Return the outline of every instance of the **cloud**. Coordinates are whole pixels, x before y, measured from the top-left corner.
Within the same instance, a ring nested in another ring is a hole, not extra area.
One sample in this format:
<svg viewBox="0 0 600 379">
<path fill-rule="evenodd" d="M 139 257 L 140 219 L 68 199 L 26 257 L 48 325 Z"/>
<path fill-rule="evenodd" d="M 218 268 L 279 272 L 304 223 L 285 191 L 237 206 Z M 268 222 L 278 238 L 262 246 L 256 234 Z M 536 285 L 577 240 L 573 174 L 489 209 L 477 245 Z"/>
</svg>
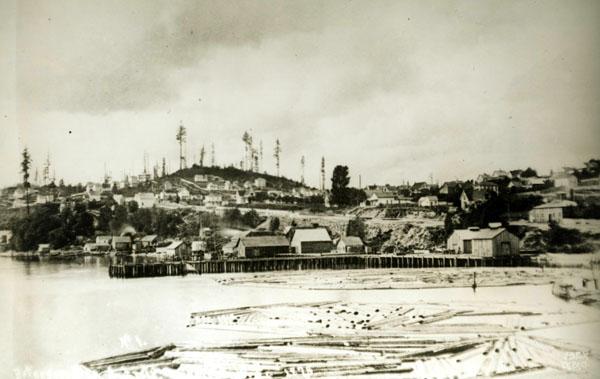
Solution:
<svg viewBox="0 0 600 379">
<path fill-rule="evenodd" d="M 177 98 L 180 82 L 173 81 L 171 76 L 175 70 L 192 67 L 215 47 L 252 46 L 257 49 L 265 38 L 300 31 L 313 31 L 322 26 L 327 11 L 322 5 L 296 2 L 286 3 L 246 2 L 214 0 L 216 1 L 184 2 L 180 1 L 162 2 L 158 7 L 155 2 L 135 1 L 136 7 L 113 2 L 105 7 L 98 5 L 90 7 L 84 2 L 64 2 L 39 8 L 36 2 L 21 4 L 19 38 L 19 85 L 23 103 L 46 110 L 60 110 L 96 113 L 131 109 L 140 110 L 165 103 Z M 49 16 L 60 11 L 65 7 L 75 8 L 72 12 L 89 24 L 70 28 L 62 24 L 70 20 Z M 70 47 L 73 40 L 89 42 L 78 44 L 73 51 Z M 143 28 L 136 27 L 136 23 L 144 24 Z"/>
<path fill-rule="evenodd" d="M 432 173 L 439 178 L 474 176 L 480 171 L 534 165 L 544 169 L 564 163 L 576 164 L 598 149 L 598 126 L 600 27 L 594 18 L 600 3 L 579 1 L 574 7 L 559 1 L 480 2 L 451 1 L 442 3 L 383 1 L 272 2 L 254 1 L 77 1 L 25 2 L 19 4 L 17 35 L 19 133 L 41 155 L 61 147 L 56 156 L 74 180 L 102 174 L 102 161 L 108 161 L 111 167 L 124 166 L 126 171 L 138 169 L 144 149 L 156 160 L 166 155 L 175 163 L 177 151 L 173 136 L 180 119 L 189 130 L 189 153 L 215 142 L 219 164 L 237 163 L 242 156 L 241 134 L 252 128 L 257 140 L 264 140 L 267 167 L 272 168 L 272 144 L 276 137 L 282 140 L 284 152 L 283 173 L 298 177 L 300 155 L 307 155 L 307 177 L 318 183 L 318 161 L 324 154 L 329 170 L 335 162 L 349 165 L 354 179 L 360 173 L 370 181 L 424 180 Z M 66 130 L 78 131 L 74 144 L 61 145 Z M 73 154 L 87 164 L 71 165 Z M 553 146 L 557 153 L 548 158 L 547 146 Z"/>
</svg>

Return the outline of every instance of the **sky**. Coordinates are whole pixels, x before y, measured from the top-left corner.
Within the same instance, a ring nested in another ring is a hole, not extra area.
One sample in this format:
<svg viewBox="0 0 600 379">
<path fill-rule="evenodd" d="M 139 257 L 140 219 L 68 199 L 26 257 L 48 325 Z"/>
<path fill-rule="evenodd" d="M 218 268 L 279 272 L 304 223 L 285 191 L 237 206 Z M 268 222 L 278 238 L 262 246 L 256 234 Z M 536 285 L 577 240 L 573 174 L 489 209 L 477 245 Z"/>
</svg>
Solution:
<svg viewBox="0 0 600 379">
<path fill-rule="evenodd" d="M 378 183 L 400 184 L 405 181 L 469 179 L 493 170 L 535 167 L 541 172 L 577 165 L 600 154 L 600 1 L 586 1 L 331 1 L 31 0 L 3 0 L 0 7 L 0 186 L 20 182 L 20 153 L 26 146 L 32 154 L 34 171 L 49 155 L 57 177 L 72 183 L 102 180 L 106 167 L 115 180 L 142 170 L 145 153 L 152 165 L 165 157 L 172 172 L 178 167 L 177 127 L 181 121 L 188 131 L 186 151 L 188 164 L 198 160 L 200 147 L 215 144 L 217 165 L 238 165 L 244 154 L 242 135 L 247 130 L 264 146 L 263 170 L 275 174 L 273 147 L 277 137 L 282 146 L 281 174 L 299 180 L 301 156 L 306 156 L 305 176 L 309 185 L 318 185 L 321 157 L 325 157 L 328 178 L 337 163 L 349 166 L 352 185 Z"/>
</svg>

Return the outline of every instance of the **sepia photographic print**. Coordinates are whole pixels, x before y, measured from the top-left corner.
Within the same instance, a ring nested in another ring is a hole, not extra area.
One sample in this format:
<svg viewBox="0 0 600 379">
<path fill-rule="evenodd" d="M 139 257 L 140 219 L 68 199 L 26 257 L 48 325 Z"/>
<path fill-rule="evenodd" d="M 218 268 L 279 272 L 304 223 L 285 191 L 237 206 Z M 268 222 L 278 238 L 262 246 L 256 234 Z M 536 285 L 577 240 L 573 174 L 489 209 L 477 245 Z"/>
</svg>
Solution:
<svg viewBox="0 0 600 379">
<path fill-rule="evenodd" d="M 0 378 L 34 379 L 329 378 L 443 379 L 482 378 L 600 378 L 600 0 L 0 0 Z"/>
</svg>

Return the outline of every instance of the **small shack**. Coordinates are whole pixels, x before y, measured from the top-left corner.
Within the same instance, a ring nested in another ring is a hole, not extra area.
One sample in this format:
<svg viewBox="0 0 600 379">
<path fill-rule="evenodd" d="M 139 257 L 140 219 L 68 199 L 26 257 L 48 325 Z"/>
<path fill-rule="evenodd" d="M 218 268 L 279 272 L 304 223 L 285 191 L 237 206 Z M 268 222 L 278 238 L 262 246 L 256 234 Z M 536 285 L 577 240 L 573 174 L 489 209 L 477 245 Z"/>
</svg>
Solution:
<svg viewBox="0 0 600 379">
<path fill-rule="evenodd" d="M 113 237 L 112 238 L 112 249 L 117 252 L 120 253 L 131 253 L 132 249 L 132 240 L 130 236 L 115 236 Z"/>
<path fill-rule="evenodd" d="M 10 230 L 0 230 L 0 245 L 8 244 L 12 238 L 12 231 Z"/>
<path fill-rule="evenodd" d="M 418 199 L 418 206 L 421 207 L 434 207 L 439 205 L 439 200 L 437 196 L 423 196 Z"/>
<path fill-rule="evenodd" d="M 263 236 L 247 236 L 240 238 L 237 249 L 239 258 L 254 258 L 273 257 L 273 256 L 289 254 L 290 245 L 288 240 L 284 236 L 278 235 L 268 235 Z"/>
<path fill-rule="evenodd" d="M 163 247 L 157 247 L 157 253 L 161 253 L 166 255 L 171 258 L 176 258 L 184 260 L 190 259 L 191 255 L 191 249 L 190 244 L 184 241 L 179 240 L 173 241 L 168 245 Z"/>
<path fill-rule="evenodd" d="M 340 253 L 364 253 L 364 246 L 363 242 L 360 237 L 354 236 L 344 236 L 340 238 L 340 239 L 337 245 L 337 251 Z"/>
<path fill-rule="evenodd" d="M 535 223 L 542 223 L 555 222 L 560 223 L 563 219 L 563 209 L 578 205 L 574 202 L 565 200 L 563 201 L 553 202 L 539 205 L 533 208 L 529 213 L 529 221 Z"/>
<path fill-rule="evenodd" d="M 455 230 L 447 241 L 447 249 L 459 254 L 470 254 L 477 257 L 489 257 L 519 255 L 519 238 L 508 231 L 498 223 L 492 223 L 489 228 L 483 228 L 473 227 L 466 229 Z"/>
<path fill-rule="evenodd" d="M 111 245 L 112 241 L 112 236 L 102 235 L 96 237 L 96 244 L 101 245 L 99 244 Z"/>
<path fill-rule="evenodd" d="M 50 244 L 44 243 L 46 244 L 39 244 L 38 247 L 37 252 L 40 253 L 49 253 L 50 251 Z"/>
<path fill-rule="evenodd" d="M 141 241 L 141 248 L 144 250 L 151 251 L 155 250 L 158 240 L 158 236 L 156 235 L 147 235 L 143 237 L 142 237 L 140 241 Z"/>
</svg>

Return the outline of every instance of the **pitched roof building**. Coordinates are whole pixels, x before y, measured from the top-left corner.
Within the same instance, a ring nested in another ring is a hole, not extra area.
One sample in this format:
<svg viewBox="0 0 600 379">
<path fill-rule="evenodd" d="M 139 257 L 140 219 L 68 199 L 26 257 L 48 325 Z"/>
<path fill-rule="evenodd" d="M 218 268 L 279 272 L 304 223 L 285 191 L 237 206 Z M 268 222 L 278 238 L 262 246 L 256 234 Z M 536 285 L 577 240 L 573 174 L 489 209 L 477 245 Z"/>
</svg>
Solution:
<svg viewBox="0 0 600 379">
<path fill-rule="evenodd" d="M 337 251 L 340 253 L 364 253 L 364 246 L 363 242 L 360 237 L 356 236 L 344 236 L 340 238 L 340 239 L 337 245 Z"/>
<path fill-rule="evenodd" d="M 331 252 L 333 248 L 333 243 L 330 235 L 328 231 L 325 227 L 313 227 L 311 228 L 295 228 L 290 231 L 290 246 L 294 249 L 296 254 L 314 254 Z"/>
<path fill-rule="evenodd" d="M 512 255 L 517 255 L 519 252 L 519 238 L 509 232 L 499 224 L 490 224 L 490 228 L 483 228 L 473 227 L 466 229 L 455 230 L 447 241 L 447 249 L 460 254 L 469 254 L 479 257 L 490 257 Z"/>
<path fill-rule="evenodd" d="M 240 238 L 237 249 L 238 251 L 238 257 L 243 258 L 253 258 L 270 257 L 279 255 L 288 254 L 290 245 L 289 241 L 284 236 L 278 235 L 268 235 L 266 236 L 245 236 Z"/>
</svg>

